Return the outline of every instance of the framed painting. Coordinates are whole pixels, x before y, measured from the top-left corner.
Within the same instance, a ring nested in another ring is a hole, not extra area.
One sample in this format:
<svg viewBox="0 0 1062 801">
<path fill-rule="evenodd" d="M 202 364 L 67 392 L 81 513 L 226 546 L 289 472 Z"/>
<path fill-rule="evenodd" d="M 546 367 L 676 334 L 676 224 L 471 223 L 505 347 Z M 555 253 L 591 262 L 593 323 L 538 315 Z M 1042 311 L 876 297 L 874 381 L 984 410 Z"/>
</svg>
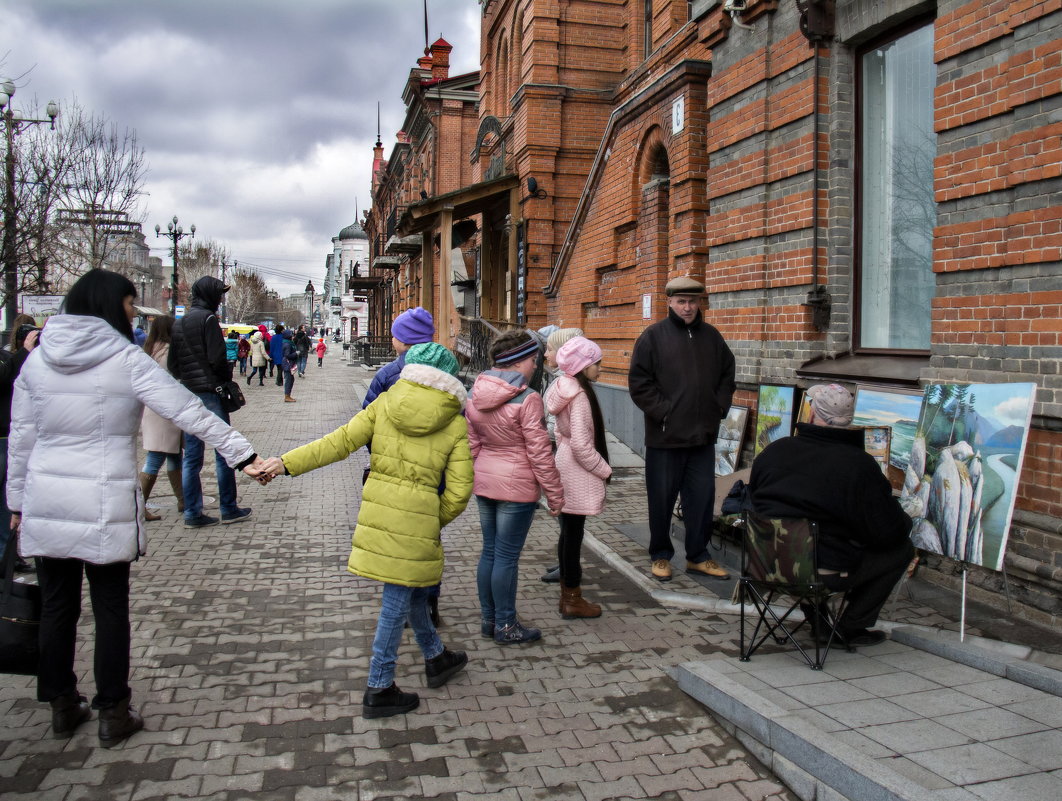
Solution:
<svg viewBox="0 0 1062 801">
<path fill-rule="evenodd" d="M 720 423 L 715 449 L 716 457 L 715 476 L 731 475 L 737 468 L 744 441 L 749 409 L 742 406 L 731 406 L 726 417 Z"/>
<path fill-rule="evenodd" d="M 859 385 L 856 392 L 853 426 L 878 427 L 886 426 L 891 428 L 889 458 L 889 464 L 898 471 L 900 482 L 908 464 L 922 403 L 923 395 L 921 388 L 908 390 Z"/>
<path fill-rule="evenodd" d="M 889 468 L 891 429 L 887 426 L 864 427 L 864 450 L 874 458 L 881 468 L 884 475 L 888 478 Z"/>
<path fill-rule="evenodd" d="M 792 434 L 796 390 L 794 386 L 763 385 L 759 387 L 756 423 L 756 437 L 754 445 L 754 456 L 759 454 L 767 444 Z"/>
<path fill-rule="evenodd" d="M 961 561 L 1001 570 L 1035 401 L 1036 384 L 1028 383 L 1008 384 L 932 384 L 925 387 L 900 501 L 914 521 L 911 537 L 917 547 Z"/>
</svg>

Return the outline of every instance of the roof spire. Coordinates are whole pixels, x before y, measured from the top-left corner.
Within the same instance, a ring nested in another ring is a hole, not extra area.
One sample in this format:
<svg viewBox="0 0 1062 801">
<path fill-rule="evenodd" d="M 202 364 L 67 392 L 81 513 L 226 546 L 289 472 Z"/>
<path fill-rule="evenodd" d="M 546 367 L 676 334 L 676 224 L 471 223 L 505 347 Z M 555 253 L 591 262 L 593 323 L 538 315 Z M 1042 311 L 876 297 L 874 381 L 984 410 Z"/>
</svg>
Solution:
<svg viewBox="0 0 1062 801">
<path fill-rule="evenodd" d="M 423 6 L 424 16 L 424 29 L 425 43 L 424 52 L 425 56 L 430 55 L 428 25 L 428 17 L 427 0 L 424 0 Z"/>
<path fill-rule="evenodd" d="M 380 123 L 380 103 L 378 100 L 377 107 L 377 140 L 375 146 L 378 148 L 382 146 L 381 134 L 380 132 L 381 128 Z"/>
</svg>

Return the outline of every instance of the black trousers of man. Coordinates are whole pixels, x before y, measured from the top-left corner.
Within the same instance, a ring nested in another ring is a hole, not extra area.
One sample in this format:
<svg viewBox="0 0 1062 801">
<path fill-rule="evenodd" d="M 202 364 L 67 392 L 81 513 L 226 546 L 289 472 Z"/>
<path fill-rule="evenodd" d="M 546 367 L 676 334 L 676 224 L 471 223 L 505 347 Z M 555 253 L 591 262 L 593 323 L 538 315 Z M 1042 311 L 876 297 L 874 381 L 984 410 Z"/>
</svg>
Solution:
<svg viewBox="0 0 1062 801">
<path fill-rule="evenodd" d="M 915 554 L 915 549 L 910 540 L 905 540 L 902 545 L 892 550 L 879 552 L 865 551 L 860 564 L 845 577 L 838 574 L 823 575 L 823 583 L 833 591 L 848 591 L 848 604 L 838 625 L 841 635 L 873 627 L 892 590 L 907 569 Z"/>
<path fill-rule="evenodd" d="M 687 562 L 699 563 L 708 559 L 708 542 L 712 528 L 715 486 L 715 449 L 713 443 L 701 446 L 677 448 L 662 448 L 646 447 L 645 472 L 649 516 L 650 538 L 649 553 L 652 560 L 673 558 L 675 552 L 671 539 L 671 522 L 676 501 L 681 494 L 683 517 L 685 528 L 685 548 Z"/>
</svg>

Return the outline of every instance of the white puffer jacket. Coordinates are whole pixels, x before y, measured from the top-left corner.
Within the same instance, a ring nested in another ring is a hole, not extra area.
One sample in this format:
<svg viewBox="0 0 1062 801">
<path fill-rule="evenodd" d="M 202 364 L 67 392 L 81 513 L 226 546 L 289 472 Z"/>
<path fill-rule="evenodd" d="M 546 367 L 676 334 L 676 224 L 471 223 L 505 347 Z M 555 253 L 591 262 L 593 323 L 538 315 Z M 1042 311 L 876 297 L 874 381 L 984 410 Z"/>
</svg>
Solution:
<svg viewBox="0 0 1062 801">
<path fill-rule="evenodd" d="M 137 433 L 143 405 L 216 448 L 231 467 L 252 456 L 253 448 L 245 438 L 210 411 L 145 353 L 102 319 L 89 316 L 61 315 L 51 318 L 15 384 L 9 445 L 7 496 L 9 509 L 22 514 L 21 555 L 79 559 L 96 564 L 130 561 L 145 552 L 144 502 L 137 478 Z"/>
</svg>

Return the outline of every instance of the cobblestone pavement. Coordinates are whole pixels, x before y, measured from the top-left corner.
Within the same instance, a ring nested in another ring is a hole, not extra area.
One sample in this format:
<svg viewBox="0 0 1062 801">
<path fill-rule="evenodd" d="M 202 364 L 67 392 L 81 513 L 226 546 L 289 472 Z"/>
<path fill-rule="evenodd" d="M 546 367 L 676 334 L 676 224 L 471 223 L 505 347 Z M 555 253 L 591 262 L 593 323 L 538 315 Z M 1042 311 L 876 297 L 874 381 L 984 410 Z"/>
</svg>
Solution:
<svg viewBox="0 0 1062 801">
<path fill-rule="evenodd" d="M 97 746 L 94 721 L 68 741 L 50 739 L 48 707 L 35 701 L 33 679 L 0 675 L 0 796 L 7 801 L 214 799 L 218 801 L 419 798 L 454 799 L 709 799 L 720 801 L 794 798 L 668 677 L 668 669 L 689 659 L 736 655 L 736 619 L 663 607 L 586 552 L 585 594 L 606 609 L 597 621 L 562 621 L 557 612 L 558 589 L 537 580 L 553 556 L 557 523 L 543 513 L 535 520 L 523 559 L 518 609 L 522 619 L 543 629 L 542 643 L 505 647 L 480 639 L 473 573 L 480 541 L 474 506 L 444 532 L 447 562 L 441 606 L 443 641 L 470 654 L 469 668 L 440 690 L 426 690 L 420 653 L 409 635 L 400 650 L 397 684 L 421 694 L 421 708 L 406 716 L 367 722 L 359 714 L 380 587 L 344 571 L 365 461 L 362 456 L 263 488 L 240 476 L 241 503 L 254 507 L 251 521 L 194 532 L 180 526 L 172 497 L 159 495 L 164 520 L 151 524 L 148 556 L 132 567 L 133 699 L 145 715 L 146 729 L 110 752 Z M 296 404 L 282 404 L 282 391 L 271 384 L 247 389 L 249 403 L 234 419 L 263 455 L 278 454 L 329 431 L 349 419 L 372 374 L 331 356 L 295 385 Z M 588 530 L 629 552 L 631 540 L 615 533 L 612 524 L 646 518 L 640 481 L 616 480 L 610 490 L 610 507 Z M 90 620 L 84 620 L 77 665 L 83 691 L 92 694 Z"/>
</svg>

